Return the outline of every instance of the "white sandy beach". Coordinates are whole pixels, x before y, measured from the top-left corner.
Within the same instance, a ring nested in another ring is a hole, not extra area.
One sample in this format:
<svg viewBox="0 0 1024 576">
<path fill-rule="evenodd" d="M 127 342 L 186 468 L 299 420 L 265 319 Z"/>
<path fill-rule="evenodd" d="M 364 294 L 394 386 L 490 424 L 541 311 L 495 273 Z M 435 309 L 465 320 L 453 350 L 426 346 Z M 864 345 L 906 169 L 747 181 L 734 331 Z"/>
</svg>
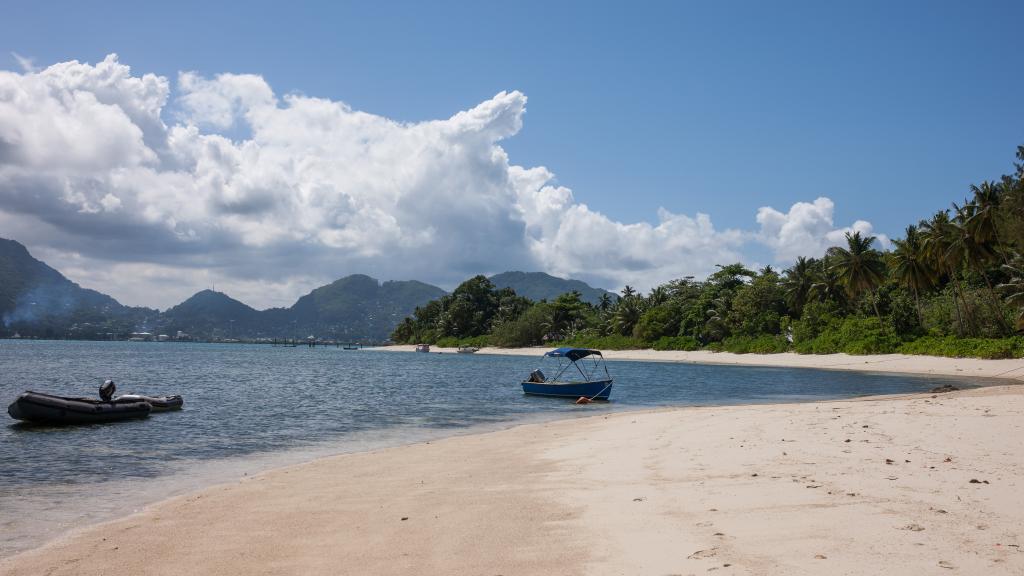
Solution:
<svg viewBox="0 0 1024 576">
<path fill-rule="evenodd" d="M 157 504 L 134 516 L 82 530 L 49 545 L 0 562 L 0 573 L 11 575 L 260 574 L 705 574 L 1022 574 L 1024 565 L 1024 388 L 1012 384 L 943 394 L 797 404 L 672 409 L 600 415 L 319 460 Z"/>
<path fill-rule="evenodd" d="M 789 353 L 769 354 L 737 354 L 726 352 L 694 351 L 658 351 L 649 349 L 603 351 L 604 357 L 610 360 L 628 360 L 733 365 L 809 368 L 931 375 L 957 376 L 1024 380 L 1024 359 L 1012 359 L 990 360 L 971 358 L 952 358 L 929 356 L 893 354 L 875 355 L 861 355 L 835 354 L 821 355 Z M 551 348 L 545 347 L 521 348 L 505 348 L 487 347 L 479 350 L 477 354 L 518 355 L 539 357 Z M 399 352 L 414 352 L 415 345 L 395 345 L 375 349 Z M 431 352 L 444 353 L 456 353 L 457 349 L 432 347 Z"/>
</svg>

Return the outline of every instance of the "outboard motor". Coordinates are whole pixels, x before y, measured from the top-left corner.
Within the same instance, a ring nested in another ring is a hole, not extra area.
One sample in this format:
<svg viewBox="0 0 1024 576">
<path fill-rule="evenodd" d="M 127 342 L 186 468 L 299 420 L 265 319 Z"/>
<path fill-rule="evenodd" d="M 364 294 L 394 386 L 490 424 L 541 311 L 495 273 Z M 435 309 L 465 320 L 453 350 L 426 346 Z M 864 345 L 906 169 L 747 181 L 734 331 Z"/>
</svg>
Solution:
<svg viewBox="0 0 1024 576">
<path fill-rule="evenodd" d="M 105 402 L 109 402 L 112 400 L 116 387 L 114 381 L 107 379 L 99 388 L 99 394 L 101 399 Z"/>
<path fill-rule="evenodd" d="M 529 382 L 540 383 L 545 382 L 545 377 L 543 373 L 539 368 L 530 373 Z"/>
</svg>

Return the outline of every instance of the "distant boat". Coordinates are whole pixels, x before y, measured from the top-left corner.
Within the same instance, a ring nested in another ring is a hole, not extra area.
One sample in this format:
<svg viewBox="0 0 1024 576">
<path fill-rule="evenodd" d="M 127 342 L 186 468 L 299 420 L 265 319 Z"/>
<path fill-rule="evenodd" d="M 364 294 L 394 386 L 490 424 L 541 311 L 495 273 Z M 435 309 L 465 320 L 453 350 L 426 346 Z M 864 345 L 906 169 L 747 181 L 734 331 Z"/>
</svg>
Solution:
<svg viewBox="0 0 1024 576">
<path fill-rule="evenodd" d="M 590 400 L 609 400 L 613 381 L 608 371 L 601 352 L 597 350 L 577 348 L 560 348 L 545 353 L 542 359 L 554 358 L 560 361 L 554 376 L 548 379 L 540 369 L 534 370 L 528 379 L 521 383 L 524 393 L 531 395 L 571 398 L 586 398 Z M 580 362 L 586 358 L 592 358 L 592 362 Z M 580 378 L 576 378 L 576 374 L 580 374 Z"/>
<path fill-rule="evenodd" d="M 465 347 L 460 346 L 457 350 L 457 353 L 464 354 L 472 354 L 477 352 L 480 348 L 467 346 Z"/>
<path fill-rule="evenodd" d="M 428 353 L 430 352 L 430 346 L 427 344 L 417 344 L 415 348 L 416 353 L 417 352 Z"/>
<path fill-rule="evenodd" d="M 347 344 L 343 346 L 343 350 L 358 350 L 361 348 L 357 345 Z"/>
</svg>

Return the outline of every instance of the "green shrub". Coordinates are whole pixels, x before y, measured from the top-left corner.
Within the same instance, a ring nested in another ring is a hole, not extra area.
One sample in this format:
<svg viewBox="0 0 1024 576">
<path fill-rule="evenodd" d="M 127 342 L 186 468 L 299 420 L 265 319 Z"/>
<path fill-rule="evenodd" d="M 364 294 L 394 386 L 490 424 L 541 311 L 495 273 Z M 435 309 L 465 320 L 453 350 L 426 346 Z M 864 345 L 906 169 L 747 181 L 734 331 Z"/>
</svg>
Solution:
<svg viewBox="0 0 1024 576">
<path fill-rule="evenodd" d="M 650 347 L 644 342 L 635 338 L 619 335 L 597 336 L 580 335 L 563 341 L 548 343 L 553 347 L 559 347 L 564 346 L 569 347 L 592 348 L 602 350 L 621 350 L 642 349 Z"/>
<path fill-rule="evenodd" d="M 924 301 L 924 327 L 927 334 L 934 336 L 952 336 L 960 333 L 961 320 L 966 331 L 973 331 L 984 339 L 999 339 L 1004 335 L 1003 326 L 1013 326 L 1013 315 L 1010 307 L 1000 300 L 998 308 L 994 311 L 987 291 L 981 288 L 965 289 L 963 295 L 957 298 L 955 307 L 951 286 L 947 286 L 942 292 Z"/>
<path fill-rule="evenodd" d="M 722 341 L 716 349 L 720 351 L 726 351 L 739 354 L 753 353 L 760 354 L 764 354 L 779 353 L 789 351 L 791 345 L 784 336 L 778 335 L 773 335 L 763 334 L 755 337 L 745 336 L 731 336 Z"/>
<path fill-rule="evenodd" d="M 445 348 L 466 347 L 475 347 L 482 348 L 490 345 L 490 338 L 487 334 L 482 336 L 470 337 L 466 338 L 446 337 L 438 339 L 435 343 L 436 346 Z"/>
<path fill-rule="evenodd" d="M 899 353 L 910 354 L 955 357 L 969 357 L 989 359 L 1014 358 L 1024 357 L 1024 337 L 998 338 L 961 338 L 953 336 L 926 336 L 903 344 L 899 348 Z"/>
<path fill-rule="evenodd" d="M 678 336 L 674 337 L 666 336 L 660 338 L 654 342 L 652 348 L 655 350 L 669 351 L 667 350 L 684 351 L 692 351 L 700 349 L 700 344 L 695 338 L 688 336 Z"/>
<path fill-rule="evenodd" d="M 648 342 L 652 342 L 670 334 L 678 333 L 680 313 L 674 304 L 663 304 L 645 311 L 634 328 L 633 333 L 637 339 Z"/>
<path fill-rule="evenodd" d="M 842 319 L 833 319 L 820 331 L 818 336 L 809 340 L 798 340 L 794 347 L 799 354 L 829 354 L 842 352 L 857 355 L 893 353 L 901 346 L 901 340 L 889 329 L 883 327 L 875 317 L 849 317 Z"/>
<path fill-rule="evenodd" d="M 539 303 L 532 306 L 515 320 L 504 322 L 493 328 L 490 341 L 494 345 L 505 347 L 519 347 L 537 345 L 541 344 L 547 327 L 550 325 L 551 307 L 548 303 Z"/>
<path fill-rule="evenodd" d="M 829 325 L 837 320 L 839 313 L 837 305 L 831 302 L 825 302 L 811 301 L 806 304 L 799 319 L 790 322 L 794 343 L 797 347 L 816 338 L 824 332 Z"/>
</svg>

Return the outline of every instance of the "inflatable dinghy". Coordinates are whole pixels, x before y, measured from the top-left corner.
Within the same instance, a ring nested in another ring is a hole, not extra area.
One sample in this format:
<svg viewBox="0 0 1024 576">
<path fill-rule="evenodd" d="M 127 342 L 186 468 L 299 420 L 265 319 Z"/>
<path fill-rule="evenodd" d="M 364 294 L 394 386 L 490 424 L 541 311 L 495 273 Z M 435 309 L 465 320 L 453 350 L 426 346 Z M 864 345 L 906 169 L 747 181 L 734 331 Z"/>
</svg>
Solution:
<svg viewBox="0 0 1024 576">
<path fill-rule="evenodd" d="M 28 391 L 19 396 L 8 408 L 8 413 L 12 418 L 35 423 L 60 424 L 81 424 L 109 422 L 147 417 L 153 408 L 149 402 L 132 400 L 124 401 L 108 401 L 85 398 L 62 397 L 38 392 Z"/>
</svg>

